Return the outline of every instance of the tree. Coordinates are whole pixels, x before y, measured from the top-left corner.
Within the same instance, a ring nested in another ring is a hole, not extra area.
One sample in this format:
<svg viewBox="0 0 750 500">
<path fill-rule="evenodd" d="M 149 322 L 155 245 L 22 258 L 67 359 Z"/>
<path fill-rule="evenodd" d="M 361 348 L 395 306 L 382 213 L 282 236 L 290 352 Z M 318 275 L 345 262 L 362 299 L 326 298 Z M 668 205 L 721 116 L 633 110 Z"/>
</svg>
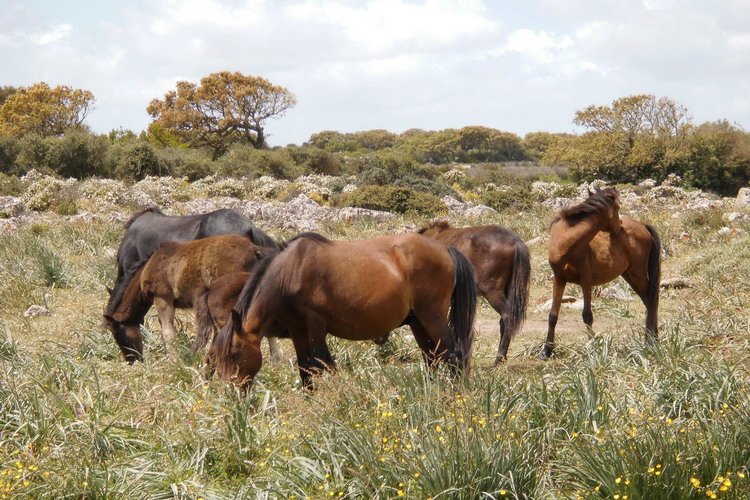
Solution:
<svg viewBox="0 0 750 500">
<path fill-rule="evenodd" d="M 6 101 L 8 97 L 9 97 L 18 91 L 18 88 L 11 86 L 3 86 L 1 87 L 0 88 L 0 106 Z"/>
<path fill-rule="evenodd" d="M 176 89 L 166 93 L 163 100 L 153 99 L 146 109 L 154 122 L 190 145 L 195 147 L 208 146 L 214 151 L 214 157 L 220 156 L 235 142 L 249 143 L 258 149 L 267 147 L 264 125 L 268 119 L 281 116 L 296 104 L 296 97 L 285 88 L 274 84 L 261 77 L 244 75 L 238 72 L 223 71 L 211 74 L 201 79 L 199 85 L 185 81 L 176 82 Z"/>
<path fill-rule="evenodd" d="M 53 88 L 43 81 L 26 88 L 20 88 L 9 96 L 0 107 L 0 135 L 20 136 L 30 133 L 35 133 L 43 137 L 59 136 L 71 128 L 80 128 L 95 100 L 93 94 L 89 91 L 59 85 Z"/>
<path fill-rule="evenodd" d="M 576 112 L 573 122 L 588 129 L 584 134 L 570 138 L 557 138 L 551 142 L 542 157 L 544 162 L 568 165 L 577 177 L 583 179 L 599 176 L 603 176 L 612 181 L 634 181 L 645 177 L 662 178 L 672 172 L 679 171 L 687 160 L 692 126 L 687 108 L 669 98 L 657 98 L 652 95 L 634 95 L 615 100 L 611 106 L 589 106 Z"/>
</svg>

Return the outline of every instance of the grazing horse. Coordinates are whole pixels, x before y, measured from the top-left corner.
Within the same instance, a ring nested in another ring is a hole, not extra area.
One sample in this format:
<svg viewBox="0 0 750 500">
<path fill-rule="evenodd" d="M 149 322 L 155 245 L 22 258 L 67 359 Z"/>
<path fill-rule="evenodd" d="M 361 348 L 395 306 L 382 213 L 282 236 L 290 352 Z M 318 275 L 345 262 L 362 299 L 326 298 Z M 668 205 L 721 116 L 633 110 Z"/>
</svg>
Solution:
<svg viewBox="0 0 750 500">
<path fill-rule="evenodd" d="M 436 221 L 417 232 L 437 240 L 447 245 L 455 247 L 471 262 L 474 268 L 478 291 L 501 316 L 499 323 L 500 341 L 495 364 L 503 362 L 506 358 L 510 342 L 520 329 L 525 318 L 528 299 L 531 267 L 529 250 L 525 243 L 511 231 L 496 225 L 461 228 L 455 228 L 445 221 Z"/>
<path fill-rule="evenodd" d="M 248 272 L 238 272 L 219 277 L 210 285 L 198 291 L 193 304 L 196 316 L 196 342 L 193 346 L 195 350 L 202 349 L 209 341 L 226 323 L 230 318 L 232 309 L 245 285 L 252 273 Z M 281 362 L 281 355 L 277 346 L 277 339 L 273 337 L 266 337 L 274 364 Z"/>
<path fill-rule="evenodd" d="M 251 270 L 265 252 L 274 251 L 254 245 L 247 237 L 236 235 L 222 235 L 183 243 L 167 242 L 160 246 L 147 261 L 131 266 L 131 272 L 127 275 L 128 283 L 123 292 L 117 308 L 105 317 L 126 361 L 130 363 L 143 359 L 143 347 L 140 329 L 146 314 L 152 305 L 156 307 L 166 348 L 170 355 L 176 354 L 172 344 L 175 333 L 174 320 L 175 308 L 193 308 L 197 295 L 218 278 L 227 274 Z M 196 339 L 194 349 L 204 346 L 209 340 L 200 336 Z"/>
<path fill-rule="evenodd" d="M 459 251 L 417 234 L 405 234 L 360 241 L 331 241 L 317 234 L 305 233 L 293 239 L 283 252 L 260 261 L 241 293 L 232 313 L 232 319 L 219 331 L 210 353 L 211 362 L 221 377 L 245 387 L 251 383 L 261 366 L 260 339 L 267 335 L 289 336 L 293 340 L 303 386 L 312 387 L 311 375 L 327 368 L 336 369 L 325 340 L 328 333 L 349 340 L 366 340 L 378 338 L 401 325 L 409 325 L 427 363 L 446 361 L 456 368 L 468 368 L 473 340 L 473 326 L 476 304 L 476 288 L 471 264 Z"/>
<path fill-rule="evenodd" d="M 549 262 L 554 274 L 552 303 L 549 315 L 547 340 L 539 357 L 546 358 L 551 356 L 554 346 L 555 328 L 566 283 L 570 282 L 581 285 L 584 300 L 583 321 L 590 328 L 593 323 L 591 307 L 591 291 L 593 286 L 607 283 L 621 276 L 639 296 L 647 309 L 646 324 L 647 340 L 655 340 L 658 336 L 657 324 L 661 263 L 661 247 L 659 235 L 654 227 L 632 218 L 619 216 L 620 201 L 618 192 L 613 188 L 605 188 L 591 194 L 584 202 L 561 211 L 551 224 L 549 243 Z"/>
<path fill-rule="evenodd" d="M 221 209 L 204 214 L 184 216 L 168 216 L 155 207 L 149 207 L 134 214 L 125 224 L 125 231 L 117 253 L 118 273 L 113 289 L 108 288 L 109 298 L 105 311 L 105 317 L 112 316 L 119 307 L 127 286 L 137 270 L 162 244 L 171 241 L 182 242 L 226 234 L 237 234 L 245 236 L 256 245 L 264 247 L 277 248 L 276 243 L 265 233 L 254 225 L 247 217 L 236 211 L 229 209 Z"/>
</svg>

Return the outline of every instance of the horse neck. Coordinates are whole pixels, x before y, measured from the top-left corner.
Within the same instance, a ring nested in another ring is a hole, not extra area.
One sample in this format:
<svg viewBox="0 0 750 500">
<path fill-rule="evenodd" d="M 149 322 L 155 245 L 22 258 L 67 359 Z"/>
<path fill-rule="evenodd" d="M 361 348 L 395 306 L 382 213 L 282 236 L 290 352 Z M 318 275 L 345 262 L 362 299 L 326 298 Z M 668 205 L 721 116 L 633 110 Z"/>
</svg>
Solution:
<svg viewBox="0 0 750 500">
<path fill-rule="evenodd" d="M 141 271 L 138 271 L 132 278 L 128 284 L 118 305 L 113 315 L 114 319 L 122 323 L 138 322 L 142 322 L 147 312 L 151 305 L 151 301 L 143 293 L 141 287 Z"/>
<path fill-rule="evenodd" d="M 595 214 L 582 219 L 572 224 L 562 219 L 555 224 L 565 224 L 552 233 L 550 244 L 551 249 L 550 256 L 550 260 L 559 260 L 558 256 L 569 255 L 577 250 L 587 246 L 599 232 L 608 230 L 610 219 L 608 215 L 604 214 Z"/>
</svg>

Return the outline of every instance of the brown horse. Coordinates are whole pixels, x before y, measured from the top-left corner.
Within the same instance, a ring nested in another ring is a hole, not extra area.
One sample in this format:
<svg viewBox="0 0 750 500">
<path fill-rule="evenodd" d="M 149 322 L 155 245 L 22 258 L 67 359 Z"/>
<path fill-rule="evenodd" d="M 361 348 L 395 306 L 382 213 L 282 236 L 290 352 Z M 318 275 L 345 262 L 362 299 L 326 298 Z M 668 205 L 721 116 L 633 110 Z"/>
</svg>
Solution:
<svg viewBox="0 0 750 500">
<path fill-rule="evenodd" d="M 247 272 L 238 272 L 219 277 L 209 286 L 204 288 L 197 293 L 193 304 L 196 316 L 196 341 L 194 345 L 195 350 L 203 348 L 209 341 L 226 323 L 230 318 L 232 309 L 251 274 Z M 274 363 L 280 362 L 281 358 L 276 337 L 267 337 L 266 336 Z"/>
<path fill-rule="evenodd" d="M 511 231 L 496 225 L 461 228 L 455 228 L 445 221 L 436 221 L 417 232 L 456 248 L 469 259 L 474 268 L 478 291 L 501 316 L 499 323 L 500 341 L 495 363 L 499 364 L 506 359 L 510 342 L 520 329 L 525 318 L 528 299 L 531 267 L 529 250 L 525 243 Z"/>
<path fill-rule="evenodd" d="M 307 233 L 297 237 L 278 255 L 267 257 L 260 261 L 237 301 L 230 320 L 220 331 L 211 349 L 211 360 L 221 377 L 243 386 L 249 385 L 261 367 L 260 339 L 266 335 L 285 335 L 291 337 L 296 351 L 300 374 L 305 387 L 311 387 L 311 375 L 327 368 L 336 369 L 325 339 L 327 334 L 350 340 L 375 339 L 402 325 L 410 326 L 427 362 L 446 361 L 455 367 L 468 368 L 473 338 L 472 330 L 476 304 L 476 289 L 471 264 L 459 251 L 420 235 L 405 234 L 355 242 L 329 240 L 317 234 Z"/>
<path fill-rule="evenodd" d="M 130 363 L 143 359 L 143 346 L 140 326 L 152 304 L 156 307 L 166 348 L 170 355 L 176 354 L 172 344 L 175 333 L 174 321 L 175 309 L 193 307 L 197 294 L 219 277 L 231 273 L 250 270 L 266 251 L 276 251 L 254 245 L 247 237 L 235 235 L 225 235 L 206 238 L 182 243 L 168 242 L 161 245 L 148 260 L 132 267 L 121 300 L 113 312 L 105 314 L 105 318 L 126 361 Z M 206 345 L 207 339 L 197 337 L 195 347 Z"/>
<path fill-rule="evenodd" d="M 654 227 L 632 218 L 619 216 L 620 201 L 618 192 L 612 187 L 593 192 L 583 203 L 561 211 L 551 224 L 549 244 L 549 262 L 554 273 L 552 306 L 549 314 L 547 339 L 540 357 L 548 358 L 553 352 L 555 328 L 566 283 L 570 282 L 581 285 L 584 300 L 583 321 L 590 328 L 593 323 L 591 307 L 591 291 L 593 286 L 607 283 L 621 276 L 640 297 L 647 309 L 646 324 L 647 340 L 654 340 L 658 338 L 657 317 L 659 299 L 661 246 L 659 236 Z"/>
</svg>

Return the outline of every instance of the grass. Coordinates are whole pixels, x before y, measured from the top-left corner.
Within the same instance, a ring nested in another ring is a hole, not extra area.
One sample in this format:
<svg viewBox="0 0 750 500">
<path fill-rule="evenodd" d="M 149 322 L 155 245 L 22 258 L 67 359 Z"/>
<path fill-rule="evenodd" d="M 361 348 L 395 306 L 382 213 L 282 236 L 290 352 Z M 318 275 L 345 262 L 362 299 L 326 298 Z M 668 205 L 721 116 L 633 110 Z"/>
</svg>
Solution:
<svg viewBox="0 0 750 500">
<path fill-rule="evenodd" d="M 0 433 L 0 497 L 299 498 L 646 498 L 746 498 L 750 493 L 750 393 L 748 388 L 750 236 L 720 237 L 713 225 L 678 219 L 656 207 L 641 210 L 661 231 L 670 254 L 665 258 L 663 276 L 689 276 L 695 287 L 662 293 L 661 342 L 648 346 L 641 339 L 644 310 L 640 303 L 595 299 L 595 337 L 587 336 L 578 311 L 562 309 L 557 356 L 546 363 L 535 359 L 546 330 L 546 311 L 537 309 L 550 295 L 544 243 L 532 247 L 532 294 L 527 325 L 511 346 L 509 362 L 497 369 L 492 366 L 497 345 L 497 317 L 486 304 L 480 304 L 473 372 L 456 382 L 443 369 L 427 370 L 407 328 L 400 331 L 387 346 L 330 340 L 340 371 L 320 378 L 315 394 L 301 390 L 290 344 L 281 346 L 288 361 L 280 365 L 266 364 L 248 394 L 203 376 L 199 356 L 190 353 L 191 314 L 180 314 L 185 335 L 178 337 L 179 363 L 167 360 L 153 313 L 145 324 L 146 363 L 125 365 L 110 336 L 102 330 L 100 317 L 114 273 L 113 252 L 121 233 L 117 225 L 105 223 L 80 226 L 61 221 L 31 226 L 0 235 Z M 546 233 L 550 213 L 537 208 L 521 213 L 506 213 L 481 221 L 504 224 L 528 239 Z M 346 240 L 388 233 L 421 221 L 401 218 L 380 226 L 367 221 L 326 226 L 325 234 Z M 26 319 L 20 313 L 50 294 L 52 316 Z M 678 238 L 681 232 L 691 232 L 689 241 Z"/>
</svg>

